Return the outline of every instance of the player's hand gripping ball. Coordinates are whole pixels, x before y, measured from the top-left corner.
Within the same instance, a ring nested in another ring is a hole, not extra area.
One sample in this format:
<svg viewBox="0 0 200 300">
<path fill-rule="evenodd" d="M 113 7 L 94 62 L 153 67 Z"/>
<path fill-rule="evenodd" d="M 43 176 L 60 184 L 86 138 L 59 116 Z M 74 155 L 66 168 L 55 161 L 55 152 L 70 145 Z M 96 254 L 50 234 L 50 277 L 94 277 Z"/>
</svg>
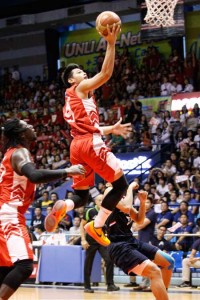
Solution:
<svg viewBox="0 0 200 300">
<path fill-rule="evenodd" d="M 108 34 L 107 30 L 107 26 L 108 24 L 111 29 L 113 26 L 113 24 L 120 25 L 121 28 L 121 20 L 119 16 L 115 13 L 111 11 L 105 11 L 103 12 L 97 16 L 96 21 L 96 30 L 101 34 L 104 36 L 106 36 Z"/>
</svg>

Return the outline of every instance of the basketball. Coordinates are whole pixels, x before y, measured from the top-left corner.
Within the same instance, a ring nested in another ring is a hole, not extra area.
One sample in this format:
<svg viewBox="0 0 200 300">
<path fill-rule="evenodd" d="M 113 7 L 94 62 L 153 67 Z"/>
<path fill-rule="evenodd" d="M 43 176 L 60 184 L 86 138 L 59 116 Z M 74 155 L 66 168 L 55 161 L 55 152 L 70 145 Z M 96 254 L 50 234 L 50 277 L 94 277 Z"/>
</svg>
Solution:
<svg viewBox="0 0 200 300">
<path fill-rule="evenodd" d="M 115 13 L 111 11 L 105 11 L 103 12 L 97 16 L 96 21 L 96 30 L 102 34 L 102 35 L 106 36 L 108 34 L 107 30 L 107 26 L 108 24 L 111 29 L 113 26 L 113 24 L 120 25 L 121 27 L 121 20 L 119 16 Z"/>
</svg>

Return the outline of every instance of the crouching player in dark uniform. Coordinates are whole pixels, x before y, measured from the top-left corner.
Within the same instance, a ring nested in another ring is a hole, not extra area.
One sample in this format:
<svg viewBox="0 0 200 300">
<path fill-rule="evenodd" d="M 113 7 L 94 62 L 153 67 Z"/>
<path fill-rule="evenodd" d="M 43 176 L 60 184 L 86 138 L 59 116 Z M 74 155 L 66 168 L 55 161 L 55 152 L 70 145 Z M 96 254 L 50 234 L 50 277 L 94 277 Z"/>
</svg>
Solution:
<svg viewBox="0 0 200 300">
<path fill-rule="evenodd" d="M 155 246 L 137 240 L 132 234 L 131 228 L 132 224 L 132 220 L 139 224 L 142 224 L 145 216 L 145 202 L 147 199 L 147 193 L 143 191 L 139 191 L 140 207 L 138 211 L 131 207 L 131 219 L 123 212 L 116 208 L 109 217 L 106 223 L 107 224 L 108 236 L 111 242 L 111 243 L 108 247 L 109 254 L 115 265 L 122 269 L 127 275 L 136 275 L 145 276 L 149 278 L 151 282 L 151 289 L 154 295 L 157 300 L 168 300 L 167 288 L 169 287 L 174 265 L 174 261 L 172 257 Z M 109 188 L 104 192 L 106 193 Z"/>
</svg>

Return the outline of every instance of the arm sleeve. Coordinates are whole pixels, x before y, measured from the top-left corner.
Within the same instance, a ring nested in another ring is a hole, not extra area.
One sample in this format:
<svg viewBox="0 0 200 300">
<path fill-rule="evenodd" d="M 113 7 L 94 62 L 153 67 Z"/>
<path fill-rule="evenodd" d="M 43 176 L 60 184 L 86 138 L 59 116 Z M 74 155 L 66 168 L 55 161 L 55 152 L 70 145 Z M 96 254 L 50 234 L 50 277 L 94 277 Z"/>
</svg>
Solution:
<svg viewBox="0 0 200 300">
<path fill-rule="evenodd" d="M 32 183 L 37 183 L 35 184 L 42 183 L 48 183 L 48 182 L 67 177 L 67 173 L 66 169 L 51 170 L 37 169 L 35 167 L 33 163 L 28 163 L 23 166 L 22 165 L 21 171 L 22 175 L 26 176 Z"/>
</svg>

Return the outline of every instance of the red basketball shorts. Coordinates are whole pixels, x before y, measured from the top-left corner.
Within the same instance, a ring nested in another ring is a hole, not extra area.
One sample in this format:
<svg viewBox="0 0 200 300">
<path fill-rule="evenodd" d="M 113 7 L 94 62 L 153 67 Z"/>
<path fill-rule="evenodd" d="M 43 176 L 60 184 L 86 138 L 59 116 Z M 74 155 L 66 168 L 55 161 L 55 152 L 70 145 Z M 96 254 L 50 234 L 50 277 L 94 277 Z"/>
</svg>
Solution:
<svg viewBox="0 0 200 300">
<path fill-rule="evenodd" d="M 3 204 L 0 209 L 0 262 L 0 266 L 11 266 L 18 260 L 29 259 L 33 259 L 33 254 L 32 247 L 28 232 L 25 224 L 19 220 L 18 216 L 17 207 L 10 207 L 9 204 Z"/>
<path fill-rule="evenodd" d="M 81 164 L 85 167 L 86 171 L 85 179 L 81 176 L 73 176 L 73 188 L 87 186 L 94 186 L 94 173 L 96 173 L 103 178 L 106 182 L 113 182 L 115 174 L 121 169 L 120 166 L 119 161 L 116 157 L 105 144 L 99 134 L 90 134 L 82 136 L 78 136 L 74 138 L 71 144 L 70 151 L 70 160 L 72 164 Z"/>
</svg>

